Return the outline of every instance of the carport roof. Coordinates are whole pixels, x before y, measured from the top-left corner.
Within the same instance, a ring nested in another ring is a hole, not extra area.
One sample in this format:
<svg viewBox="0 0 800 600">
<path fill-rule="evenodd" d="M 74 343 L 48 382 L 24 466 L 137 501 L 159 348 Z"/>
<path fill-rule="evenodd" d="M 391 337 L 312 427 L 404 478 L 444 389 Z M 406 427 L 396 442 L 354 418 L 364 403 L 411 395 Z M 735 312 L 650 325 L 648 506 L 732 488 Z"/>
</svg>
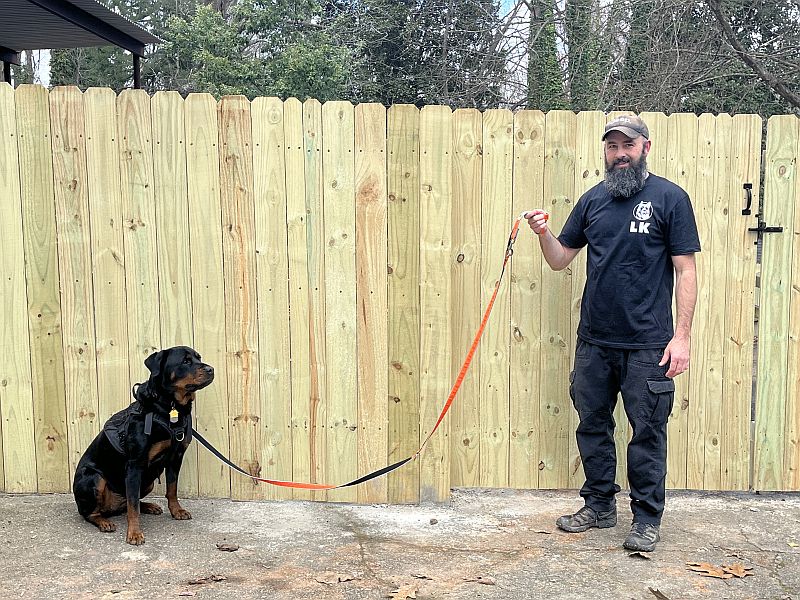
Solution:
<svg viewBox="0 0 800 600">
<path fill-rule="evenodd" d="M 137 56 L 143 56 L 145 45 L 159 43 L 160 39 L 95 0 L 0 0 L 0 60 L 9 60 L 12 54 L 18 54 L 21 50 L 34 49 L 72 48 L 111 45 L 119 46 Z"/>
</svg>

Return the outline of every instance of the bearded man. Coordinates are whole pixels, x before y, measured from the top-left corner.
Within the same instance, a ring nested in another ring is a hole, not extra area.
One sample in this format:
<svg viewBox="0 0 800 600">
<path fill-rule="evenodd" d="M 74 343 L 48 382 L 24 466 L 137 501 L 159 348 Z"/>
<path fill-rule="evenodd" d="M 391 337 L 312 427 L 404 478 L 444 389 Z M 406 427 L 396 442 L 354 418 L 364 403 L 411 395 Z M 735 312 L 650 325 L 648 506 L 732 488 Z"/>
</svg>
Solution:
<svg viewBox="0 0 800 600">
<path fill-rule="evenodd" d="M 557 238 L 550 232 L 543 209 L 526 212 L 528 223 L 537 235 L 544 258 L 553 271 L 564 269 L 583 247 L 587 246 L 587 277 L 582 299 L 574 365 L 569 382 L 570 395 L 580 420 L 575 434 L 586 478 L 580 493 L 585 505 L 575 513 L 558 518 L 556 526 L 567 532 L 582 532 L 594 527 L 613 527 L 617 524 L 616 495 L 621 489 L 615 482 L 616 464 L 613 412 L 620 392 L 633 435 L 626 451 L 633 523 L 622 546 L 633 551 L 653 551 L 660 538 L 660 526 L 664 510 L 667 455 L 667 422 L 674 402 L 674 377 L 688 369 L 691 327 L 697 292 L 695 253 L 701 249 L 691 202 L 686 192 L 674 183 L 648 172 L 646 159 L 651 147 L 648 128 L 638 116 L 621 116 L 607 123 L 602 138 L 605 157 L 605 179 L 580 197 Z M 677 312 L 673 326 L 672 297 L 674 286 Z"/>
</svg>

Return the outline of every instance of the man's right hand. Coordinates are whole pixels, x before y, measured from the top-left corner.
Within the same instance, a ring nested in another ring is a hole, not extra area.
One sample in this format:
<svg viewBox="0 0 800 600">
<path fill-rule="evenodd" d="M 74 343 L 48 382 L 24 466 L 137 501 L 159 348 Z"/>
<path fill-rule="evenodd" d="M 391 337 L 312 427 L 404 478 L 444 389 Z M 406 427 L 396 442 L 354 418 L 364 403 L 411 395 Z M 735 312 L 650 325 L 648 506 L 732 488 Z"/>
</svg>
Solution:
<svg viewBox="0 0 800 600">
<path fill-rule="evenodd" d="M 549 215 L 547 212 L 541 209 L 534 209 L 525 213 L 525 218 L 533 232 L 538 235 L 542 235 L 546 233 L 548 229 L 547 222 Z"/>
</svg>

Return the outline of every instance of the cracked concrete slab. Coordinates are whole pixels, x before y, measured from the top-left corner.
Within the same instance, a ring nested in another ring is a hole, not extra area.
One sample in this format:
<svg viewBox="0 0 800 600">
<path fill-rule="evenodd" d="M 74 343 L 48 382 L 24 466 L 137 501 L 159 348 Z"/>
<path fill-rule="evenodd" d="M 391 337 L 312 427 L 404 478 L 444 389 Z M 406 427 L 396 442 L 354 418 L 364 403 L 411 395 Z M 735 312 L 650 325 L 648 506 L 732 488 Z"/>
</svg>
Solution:
<svg viewBox="0 0 800 600">
<path fill-rule="evenodd" d="M 320 598 L 357 600 L 397 597 L 472 599 L 572 598 L 689 599 L 694 598 L 800 600 L 800 494 L 669 492 L 660 545 L 648 558 L 633 556 L 621 548 L 631 517 L 624 494 L 619 495 L 620 523 L 614 528 L 569 535 L 555 529 L 554 519 L 581 506 L 576 492 L 459 489 L 448 505 L 401 506 L 324 504 L 308 502 L 235 502 L 227 500 L 189 499 L 181 502 L 193 515 L 192 521 L 174 521 L 168 515 L 142 516 L 146 545 L 136 547 L 125 544 L 125 517 L 115 517 L 118 531 L 104 535 L 79 517 L 70 495 L 0 495 L 0 566 L 6 575 L 0 579 L 0 598 L 63 599 L 125 598 L 284 599 Z M 752 576 L 724 580 L 705 577 L 687 570 L 687 562 L 706 562 L 718 566 L 738 563 L 753 570 Z M 218 544 L 239 546 L 234 552 L 219 550 Z"/>
</svg>

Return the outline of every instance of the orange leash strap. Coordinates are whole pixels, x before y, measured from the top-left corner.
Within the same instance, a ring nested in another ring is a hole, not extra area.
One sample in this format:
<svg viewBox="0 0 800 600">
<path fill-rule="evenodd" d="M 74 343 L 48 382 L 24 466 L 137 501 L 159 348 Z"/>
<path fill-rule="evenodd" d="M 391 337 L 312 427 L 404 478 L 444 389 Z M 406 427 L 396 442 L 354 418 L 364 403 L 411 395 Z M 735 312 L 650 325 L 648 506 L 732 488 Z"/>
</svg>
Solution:
<svg viewBox="0 0 800 600">
<path fill-rule="evenodd" d="M 450 408 L 470 366 L 494 305 L 508 263 L 513 253 L 513 246 L 516 240 L 520 224 L 525 217 L 525 212 L 515 219 L 508 240 L 501 271 L 488 305 L 484 313 L 479 327 L 456 379 L 451 389 L 446 402 L 433 428 L 414 454 L 402 460 L 365 475 L 347 483 L 335 485 L 285 481 L 262 478 L 252 475 L 228 459 L 200 434 L 193 429 L 192 434 L 204 446 L 224 463 L 237 472 L 254 480 L 277 486 L 313 490 L 329 490 L 353 486 L 386 474 L 397 469 L 412 460 L 417 458 L 440 425 Z M 545 215 L 546 221 L 549 215 Z"/>
</svg>

